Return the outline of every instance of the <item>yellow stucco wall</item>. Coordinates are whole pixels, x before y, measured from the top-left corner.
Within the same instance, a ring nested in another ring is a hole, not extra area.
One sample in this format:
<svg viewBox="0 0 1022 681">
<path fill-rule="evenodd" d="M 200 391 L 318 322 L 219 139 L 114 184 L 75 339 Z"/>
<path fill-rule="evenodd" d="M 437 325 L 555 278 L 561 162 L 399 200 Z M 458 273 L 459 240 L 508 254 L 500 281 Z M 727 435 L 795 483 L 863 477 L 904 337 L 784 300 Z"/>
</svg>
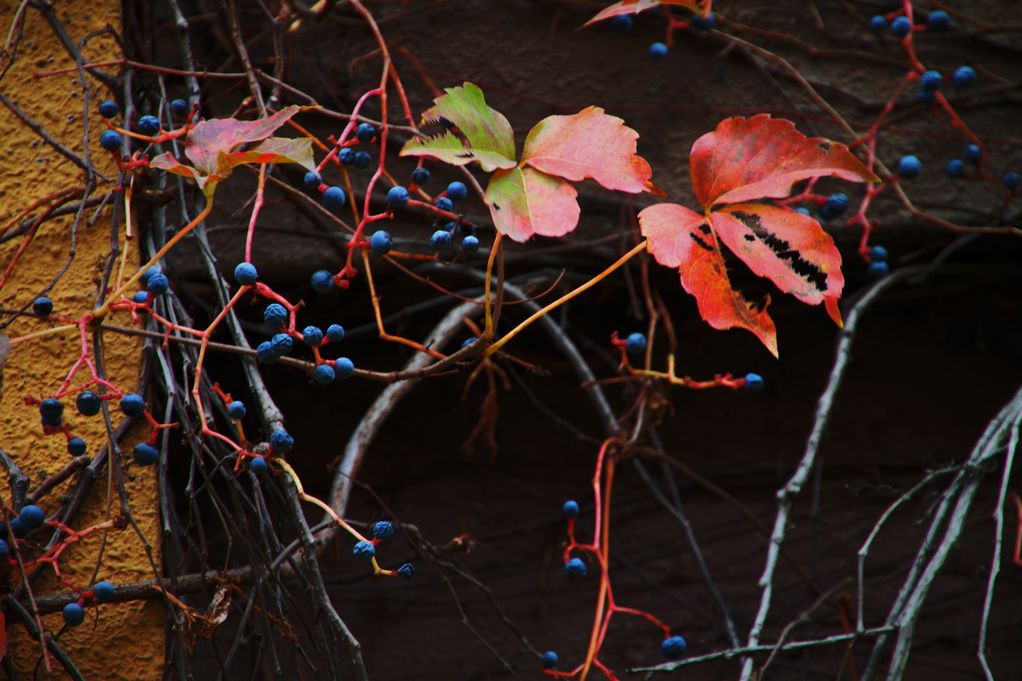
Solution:
<svg viewBox="0 0 1022 681">
<path fill-rule="evenodd" d="M 70 460 L 62 435 L 44 436 L 36 407 L 24 404 L 24 395 L 47 396 L 56 390 L 78 355 L 78 338 L 73 332 L 36 339 L 15 345 L 6 368 L 0 411 L 0 444 L 34 482 L 62 468 Z M 89 606 L 84 625 L 63 632 L 59 640 L 88 679 L 140 681 L 159 678 L 164 656 L 163 605 L 155 601 Z M 38 12 L 29 8 L 16 63 L 0 84 L 0 89 L 68 148 L 82 152 L 82 92 L 75 74 L 33 80 L 32 73 L 74 65 Z M 55 191 L 82 184 L 82 172 L 26 128 L 5 107 L 0 107 L 0 212 L 4 219 L 14 211 Z M 75 262 L 51 295 L 57 313 L 78 316 L 92 308 L 100 269 L 109 250 L 110 209 L 91 228 L 81 227 Z M 13 278 L 0 291 L 0 307 L 21 306 L 55 275 L 68 255 L 71 216 L 47 222 L 26 252 Z M 109 533 L 97 578 L 125 584 L 153 576 L 140 541 L 130 529 Z M 120 27 L 120 3 L 116 0 L 77 0 L 56 3 L 58 14 L 73 42 L 105 25 Z M 133 514 L 152 545 L 159 564 L 158 515 L 154 469 L 130 469 L 127 485 Z M 110 378 L 125 391 L 134 389 L 138 377 L 140 345 L 137 340 L 107 335 L 106 365 Z M 68 549 L 60 563 L 66 579 L 83 587 L 89 584 L 103 542 L 98 534 Z M 65 400 L 65 419 L 72 424 L 74 433 L 89 442 L 89 455 L 94 455 L 105 441 L 102 417 L 85 418 L 77 413 L 70 398 Z M 10 655 L 29 677 L 41 654 L 38 645 L 28 639 L 20 625 L 9 622 Z M 108 518 L 107 482 L 102 479 L 94 484 L 91 497 L 74 525 L 85 528 Z M 117 176 L 112 163 L 96 142 L 102 129 L 98 115 L 92 113 L 92 151 L 100 168 L 111 177 Z M 84 54 L 89 61 L 120 57 L 111 38 L 91 41 Z M 45 328 L 46 324 L 22 317 L 5 331 L 12 338 Z M 18 1 L 0 0 L 0 15 L 5 39 Z M 6 267 L 21 240 L 0 244 L 0 268 Z M 57 508 L 57 497 L 71 488 L 69 483 L 41 503 L 49 515 Z M 51 571 L 36 587 L 37 594 L 57 590 Z M 63 627 L 60 613 L 43 618 L 54 635 Z M 93 112 L 99 100 L 110 95 L 94 80 Z"/>
</svg>

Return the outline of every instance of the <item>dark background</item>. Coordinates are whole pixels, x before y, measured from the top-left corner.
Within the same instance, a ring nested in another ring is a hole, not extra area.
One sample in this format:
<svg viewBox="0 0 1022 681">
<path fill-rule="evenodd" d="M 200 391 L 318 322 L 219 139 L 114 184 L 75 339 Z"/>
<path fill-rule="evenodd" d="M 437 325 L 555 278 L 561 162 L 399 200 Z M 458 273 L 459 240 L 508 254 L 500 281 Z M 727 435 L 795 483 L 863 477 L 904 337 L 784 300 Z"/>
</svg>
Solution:
<svg viewBox="0 0 1022 681">
<path fill-rule="evenodd" d="M 488 593 L 452 570 L 423 562 L 404 532 L 379 551 L 387 565 L 415 559 L 419 572 L 413 582 L 370 579 L 342 543 L 325 567 L 336 607 L 362 644 L 371 679 L 539 679 L 539 663 L 498 611 L 538 650 L 556 649 L 567 667 L 583 659 L 592 619 L 597 580 L 567 583 L 559 558 L 565 534 L 559 507 L 566 497 L 580 499 L 583 526 L 592 519 L 590 477 L 602 429 L 571 368 L 538 326 L 507 346 L 510 353 L 544 369 L 542 376 L 504 362 L 514 377 L 500 390 L 495 450 L 470 440 L 485 392 L 483 378 L 466 391 L 467 372 L 421 382 L 395 411 L 369 452 L 349 514 L 363 520 L 392 517 L 415 526 Z M 988 234 L 966 240 L 907 212 L 885 194 L 870 213 L 880 223 L 872 241 L 890 249 L 893 268 L 930 263 L 953 244 L 924 280 L 896 285 L 873 304 L 862 324 L 812 483 L 795 502 L 764 640 L 773 641 L 824 593 L 839 587 L 790 637 L 798 639 L 842 633 L 841 598 L 854 605 L 856 552 L 884 509 L 932 469 L 960 463 L 1022 378 L 1022 272 L 1018 237 Z M 672 200 L 692 203 L 686 156 L 692 142 L 727 116 L 765 112 L 794 119 L 803 132 L 848 141 L 784 74 L 710 32 L 679 32 L 666 60 L 650 60 L 647 45 L 663 38 L 665 22 L 658 9 L 638 17 L 633 31 L 578 27 L 607 2 L 455 1 L 371 3 L 416 112 L 433 98 L 417 70 L 442 87 L 473 81 L 513 124 L 519 140 L 542 117 L 598 104 L 640 132 L 639 150 Z M 669 305 L 679 338 L 678 371 L 699 378 L 755 371 L 767 379 L 762 393 L 657 388 L 667 399 L 657 417 L 666 452 L 695 475 L 646 461 L 660 484 L 676 484 L 704 556 L 744 639 L 758 606 L 766 539 L 776 508 L 775 495 L 802 455 L 818 396 L 825 386 L 839 333 L 823 312 L 773 293 L 781 359 L 776 362 L 750 333 L 709 329 L 671 271 L 654 266 L 651 281 Z M 857 127 L 872 122 L 906 67 L 896 40 L 870 33 L 864 20 L 900 2 L 723 2 L 724 30 L 785 56 Z M 620 466 L 612 520 L 614 592 L 620 604 L 649 609 L 687 638 L 693 656 L 727 648 L 721 617 L 700 576 L 683 531 L 628 466 Z M 291 299 L 305 299 L 302 323 L 342 322 L 351 332 L 343 350 L 362 368 L 397 369 L 410 357 L 406 349 L 377 340 L 363 278 L 346 291 L 316 297 L 306 283 L 314 268 L 339 269 L 343 247 L 335 229 L 290 195 L 270 191 L 253 258 L 264 278 Z M 996 172 L 1022 168 L 1018 131 L 1022 14 L 1015 2 L 955 2 L 969 17 L 949 33 L 918 36 L 923 62 L 946 73 L 967 62 L 981 74 L 977 89 L 951 99 L 970 127 L 985 140 Z M 991 551 L 999 469 L 992 467 L 976 501 L 960 544 L 931 593 L 921 619 L 907 679 L 977 679 L 976 644 Z M 906 190 L 920 208 L 964 225 L 1021 225 L 1017 201 L 1005 209 L 1000 185 L 946 178 L 940 169 L 966 145 L 965 138 L 912 99 L 911 88 L 883 132 L 877 153 L 890 166 L 905 152 L 920 156 L 925 170 Z M 380 388 L 360 380 L 318 389 L 291 369 L 272 367 L 263 372 L 301 448 L 291 459 L 313 494 L 328 494 L 329 468 Z M 342 7 L 286 39 L 286 80 L 334 110 L 345 112 L 379 77 L 374 45 L 363 24 Z M 563 268 L 562 290 L 602 270 L 629 237 L 631 208 L 650 204 L 649 196 L 629 201 L 589 183 L 580 186 L 581 229 L 564 241 L 541 240 L 511 250 L 508 273 L 542 291 Z M 618 375 L 610 334 L 644 330 L 648 320 L 634 293 L 637 270 L 615 276 L 556 315 L 601 379 Z M 945 482 L 939 480 L 893 516 L 866 565 L 866 625 L 880 625 L 918 546 Z M 991 662 L 1000 679 L 1020 678 L 1022 573 L 1005 559 L 990 627 Z M 240 257 L 253 177 L 240 173 L 222 188 L 209 234 L 226 273 Z M 601 657 L 616 670 L 659 663 L 659 633 L 640 619 L 617 617 Z M 239 69 L 212 3 L 183 3 L 198 61 L 207 68 Z M 777 658 L 768 675 L 780 679 L 855 678 L 841 645 Z M 375 271 L 388 315 L 433 299 L 435 292 L 380 264 Z M 835 221 L 827 225 L 844 252 L 847 301 L 873 283 L 855 249 L 860 233 Z M 174 260 L 176 290 L 201 318 L 208 297 L 186 248 Z M 240 3 L 252 62 L 262 65 L 272 52 L 259 8 Z M 429 219 L 406 213 L 391 228 L 403 250 L 428 252 Z M 483 268 L 484 256 L 424 271 L 447 287 L 469 293 L 477 283 L 463 268 Z M 206 82 L 205 115 L 229 115 L 244 95 L 243 86 Z M 390 332 L 422 339 L 449 302 L 389 321 Z M 675 678 L 736 679 L 739 662 L 690 666 Z M 138 40 L 139 58 L 174 64 L 171 42 Z M 302 122 L 323 136 L 341 129 L 330 117 L 306 114 Z M 138 6 L 136 19 L 158 31 L 168 25 L 159 10 Z M 821 191 L 846 191 L 855 206 L 862 187 L 824 180 Z M 635 394 L 610 385 L 612 407 L 625 411 Z M 860 674 L 872 645 L 859 643 L 849 658 Z M 486 207 L 470 198 L 467 213 L 485 223 Z M 256 341 L 260 305 L 244 311 Z M 1005 553 L 1010 553 L 1017 521 L 1008 513 Z M 412 164 L 396 159 L 387 166 L 400 179 Z M 766 285 L 738 275 L 745 290 L 767 292 Z M 470 549 L 448 545 L 458 535 L 471 536 Z M 297 187 L 299 172 L 283 168 L 280 175 Z M 590 248 L 585 243 L 612 235 L 623 238 Z M 226 359 L 216 371 L 241 377 Z M 659 344 L 653 357 L 661 368 L 666 347 Z M 436 187 L 447 171 L 433 162 Z M 504 329 L 521 314 L 508 307 Z"/>
</svg>

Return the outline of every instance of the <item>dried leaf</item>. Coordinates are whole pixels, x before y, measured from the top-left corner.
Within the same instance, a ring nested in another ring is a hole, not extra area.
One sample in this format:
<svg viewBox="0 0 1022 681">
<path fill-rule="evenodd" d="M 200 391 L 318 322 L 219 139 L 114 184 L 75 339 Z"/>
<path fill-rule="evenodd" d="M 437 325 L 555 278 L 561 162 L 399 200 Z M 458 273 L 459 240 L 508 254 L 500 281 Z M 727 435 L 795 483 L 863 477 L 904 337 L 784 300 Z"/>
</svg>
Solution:
<svg viewBox="0 0 1022 681">
<path fill-rule="evenodd" d="M 636 154 L 638 133 L 625 125 L 622 119 L 605 114 L 602 108 L 591 106 L 576 114 L 548 116 L 533 127 L 526 139 L 522 162 L 546 173 L 576 181 L 592 178 L 607 189 L 638 193 L 648 189 L 652 173 L 649 163 Z"/>
<path fill-rule="evenodd" d="M 721 241 L 757 275 L 767 277 L 780 289 L 807 304 L 816 305 L 829 299 L 839 300 L 845 282 L 841 270 L 841 256 L 832 239 L 813 218 L 794 211 L 765 204 L 747 203 L 729 206 L 711 214 L 713 228 Z"/>
<path fill-rule="evenodd" d="M 764 306 L 760 308 L 747 300 L 731 285 L 716 237 L 704 216 L 677 204 L 659 204 L 647 208 L 639 213 L 640 229 L 648 241 L 648 249 L 659 263 L 679 270 L 682 287 L 695 297 L 701 317 L 714 328 L 722 330 L 737 327 L 752 331 L 776 357 L 777 353 L 776 329 Z"/>
<path fill-rule="evenodd" d="M 683 7 L 701 15 L 706 11 L 698 0 L 622 0 L 603 10 L 584 24 L 583 28 L 595 23 L 621 15 L 636 14 L 661 5 Z"/>
<path fill-rule="evenodd" d="M 496 229 L 515 241 L 524 242 L 535 234 L 552 237 L 561 236 L 573 230 L 577 224 L 580 214 L 576 189 L 563 180 L 550 176 L 528 167 L 499 170 L 494 173 L 487 188 L 485 196 Z"/>
<path fill-rule="evenodd" d="M 735 203 L 763 198 L 783 198 L 790 195 L 792 186 L 797 181 L 824 176 L 833 176 L 852 181 L 879 181 L 843 144 L 820 138 L 809 138 L 797 131 L 792 122 L 761 114 L 750 118 L 732 117 L 720 122 L 715 131 L 702 136 L 693 145 L 690 159 L 692 183 L 698 200 L 705 209 L 717 204 Z"/>
<path fill-rule="evenodd" d="M 446 94 L 435 100 L 435 105 L 423 113 L 422 125 L 438 123 L 456 126 L 458 134 L 449 129 L 437 136 L 411 139 L 400 152 L 404 156 L 432 156 L 454 165 L 466 165 L 477 160 L 485 171 L 514 167 L 516 154 L 512 127 L 504 116 L 487 105 L 482 91 L 474 84 L 467 82 L 462 86 L 445 89 Z"/>
<path fill-rule="evenodd" d="M 311 139 L 305 138 L 287 138 L 271 137 L 252 148 L 244 151 L 236 151 L 222 154 L 218 159 L 217 170 L 218 174 L 222 174 L 226 170 L 230 170 L 239 165 L 247 163 L 297 163 L 310 170 L 314 170 L 315 166 Z"/>
</svg>

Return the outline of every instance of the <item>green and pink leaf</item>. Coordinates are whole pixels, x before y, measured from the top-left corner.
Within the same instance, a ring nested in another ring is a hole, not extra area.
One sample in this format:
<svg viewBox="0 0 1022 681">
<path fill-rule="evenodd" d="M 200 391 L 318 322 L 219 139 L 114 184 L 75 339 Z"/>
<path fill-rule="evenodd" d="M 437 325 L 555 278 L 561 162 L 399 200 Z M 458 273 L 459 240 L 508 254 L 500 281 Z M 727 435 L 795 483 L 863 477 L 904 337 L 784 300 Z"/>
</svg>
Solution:
<svg viewBox="0 0 1022 681">
<path fill-rule="evenodd" d="M 576 190 L 567 182 L 529 167 L 496 170 L 489 183 L 485 195 L 495 227 L 501 233 L 518 242 L 524 242 L 534 235 L 557 237 L 568 233 L 576 227 L 580 213 Z"/>
</svg>

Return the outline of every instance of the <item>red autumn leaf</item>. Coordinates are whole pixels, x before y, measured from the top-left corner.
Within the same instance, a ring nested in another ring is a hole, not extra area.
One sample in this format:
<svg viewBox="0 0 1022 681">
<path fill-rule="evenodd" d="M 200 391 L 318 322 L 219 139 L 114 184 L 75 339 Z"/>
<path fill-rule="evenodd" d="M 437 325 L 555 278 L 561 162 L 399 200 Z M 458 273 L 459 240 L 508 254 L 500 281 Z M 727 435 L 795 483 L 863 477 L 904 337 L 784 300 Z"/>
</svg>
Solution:
<svg viewBox="0 0 1022 681">
<path fill-rule="evenodd" d="M 546 173 L 576 181 L 592 178 L 607 189 L 636 193 L 646 191 L 652 174 L 650 164 L 636 154 L 638 133 L 625 125 L 622 119 L 605 114 L 602 108 L 591 106 L 573 115 L 557 115 L 547 117 L 534 126 L 526 138 L 522 162 Z"/>
<path fill-rule="evenodd" d="M 812 306 L 829 300 L 827 308 L 833 317 L 844 285 L 840 254 L 832 239 L 813 218 L 794 211 L 767 204 L 745 203 L 729 206 L 711 213 L 712 226 L 719 239 L 756 274 L 769 278 L 779 289 Z M 834 321 L 841 325 L 839 316 Z"/>
<path fill-rule="evenodd" d="M 489 183 L 485 196 L 496 229 L 516 241 L 523 242 L 535 234 L 552 237 L 562 236 L 575 228 L 580 214 L 576 189 L 566 182 L 528 167 L 496 170 Z"/>
<path fill-rule="evenodd" d="M 764 198 L 783 198 L 790 195 L 792 186 L 796 181 L 825 176 L 833 176 L 852 181 L 879 181 L 843 144 L 820 138 L 809 138 L 797 131 L 792 122 L 760 114 L 750 118 L 732 117 L 720 122 L 715 131 L 702 136 L 694 143 L 690 156 L 691 177 L 696 196 L 702 206 L 707 209 L 716 204 L 740 202 Z"/>
<path fill-rule="evenodd" d="M 268 117 L 251 121 L 243 121 L 231 118 L 206 120 L 199 123 L 189 132 L 186 138 L 184 153 L 200 174 L 209 176 L 216 173 L 220 154 L 230 152 L 241 144 L 260 141 L 269 137 L 302 109 L 293 104 Z"/>
<path fill-rule="evenodd" d="M 739 327 L 753 332 L 776 357 L 777 353 L 776 330 L 764 304 L 762 309 L 746 300 L 740 293 L 732 288 L 715 234 L 708 224 L 706 217 L 677 204 L 659 204 L 647 208 L 639 213 L 640 229 L 648 241 L 648 248 L 658 263 L 679 270 L 682 285 L 686 291 L 695 297 L 701 317 L 714 328 L 721 330 Z"/>
<path fill-rule="evenodd" d="M 704 11 L 699 0 L 623 0 L 606 8 L 584 24 L 583 28 L 595 23 L 617 16 L 629 14 L 636 14 L 661 5 L 677 6 L 687 8 L 701 15 Z"/>
</svg>

